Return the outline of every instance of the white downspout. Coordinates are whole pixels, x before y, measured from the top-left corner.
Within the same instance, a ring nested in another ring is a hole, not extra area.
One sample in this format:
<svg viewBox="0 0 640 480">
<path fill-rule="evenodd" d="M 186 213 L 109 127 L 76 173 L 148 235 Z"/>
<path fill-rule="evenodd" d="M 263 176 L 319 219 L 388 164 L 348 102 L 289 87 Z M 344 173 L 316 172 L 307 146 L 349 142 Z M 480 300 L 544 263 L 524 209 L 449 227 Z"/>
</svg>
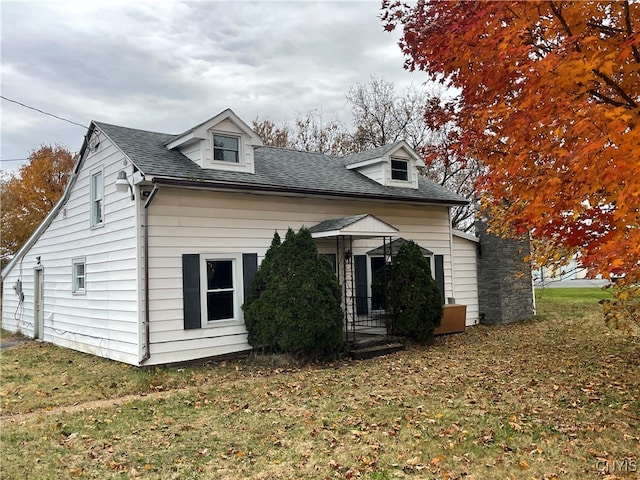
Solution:
<svg viewBox="0 0 640 480">
<path fill-rule="evenodd" d="M 149 260 L 148 255 L 149 249 L 148 240 L 149 236 L 148 231 L 148 208 L 156 194 L 158 190 L 158 186 L 155 184 L 144 204 L 143 213 L 143 244 L 144 266 L 144 303 L 145 307 L 144 330 L 144 354 L 139 363 L 139 365 L 143 365 L 151 356 L 150 349 L 150 329 L 149 324 L 150 320 L 149 305 Z"/>
</svg>

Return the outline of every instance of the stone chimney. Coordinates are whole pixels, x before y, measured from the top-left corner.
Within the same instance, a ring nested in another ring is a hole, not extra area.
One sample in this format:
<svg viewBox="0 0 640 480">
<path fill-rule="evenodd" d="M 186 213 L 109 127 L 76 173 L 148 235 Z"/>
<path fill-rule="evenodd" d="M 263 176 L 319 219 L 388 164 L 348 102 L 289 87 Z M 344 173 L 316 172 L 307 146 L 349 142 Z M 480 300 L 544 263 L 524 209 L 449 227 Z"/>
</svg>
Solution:
<svg viewBox="0 0 640 480">
<path fill-rule="evenodd" d="M 502 238 L 492 234 L 487 233 L 487 220 L 481 219 L 476 221 L 475 230 L 480 240 L 477 267 L 480 324 L 503 324 L 531 318 L 535 315 L 535 304 L 531 268 L 525 257 L 530 253 L 530 242 L 528 237 L 517 239 Z"/>
</svg>

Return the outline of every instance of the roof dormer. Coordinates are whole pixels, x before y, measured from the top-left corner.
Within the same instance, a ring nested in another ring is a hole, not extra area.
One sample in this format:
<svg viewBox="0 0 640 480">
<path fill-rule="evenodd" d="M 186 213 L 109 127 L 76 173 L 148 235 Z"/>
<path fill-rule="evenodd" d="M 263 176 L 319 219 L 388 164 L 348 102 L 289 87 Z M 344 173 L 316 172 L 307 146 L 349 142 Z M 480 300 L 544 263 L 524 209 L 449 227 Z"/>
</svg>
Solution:
<svg viewBox="0 0 640 480">
<path fill-rule="evenodd" d="M 355 170 L 380 184 L 387 186 L 416 189 L 418 188 L 418 166 L 424 166 L 424 161 L 404 140 L 370 150 L 346 156 L 345 161 L 346 168 Z"/>
<path fill-rule="evenodd" d="M 209 169 L 250 173 L 254 173 L 254 147 L 262 145 L 262 141 L 256 133 L 229 108 L 214 117 L 175 137 L 165 144 L 168 149 L 176 149 L 203 168 Z"/>
</svg>

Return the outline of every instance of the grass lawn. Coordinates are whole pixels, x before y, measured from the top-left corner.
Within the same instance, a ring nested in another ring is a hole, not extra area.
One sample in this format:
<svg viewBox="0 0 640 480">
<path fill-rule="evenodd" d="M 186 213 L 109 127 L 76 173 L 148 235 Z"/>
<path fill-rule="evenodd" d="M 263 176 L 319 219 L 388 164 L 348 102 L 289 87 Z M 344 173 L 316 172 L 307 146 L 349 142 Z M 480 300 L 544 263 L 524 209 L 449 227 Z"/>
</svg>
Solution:
<svg viewBox="0 0 640 480">
<path fill-rule="evenodd" d="M 536 289 L 536 297 L 538 301 L 542 300 L 542 301 L 554 299 L 562 299 L 573 302 L 593 304 L 592 300 L 597 302 L 602 299 L 613 299 L 613 296 L 610 290 L 596 287 L 588 287 L 584 288 L 540 288 Z"/>
<path fill-rule="evenodd" d="M 640 426 L 640 360 L 637 341 L 603 325 L 598 302 L 601 292 L 538 290 L 538 318 L 514 325 L 470 328 L 463 334 L 439 337 L 432 346 L 418 347 L 377 359 L 302 366 L 251 358 L 180 368 L 159 368 L 142 370 L 42 343 L 24 342 L 1 352 L 1 479 L 38 478 L 253 479 L 380 479 L 550 479 L 639 478 Z"/>
</svg>

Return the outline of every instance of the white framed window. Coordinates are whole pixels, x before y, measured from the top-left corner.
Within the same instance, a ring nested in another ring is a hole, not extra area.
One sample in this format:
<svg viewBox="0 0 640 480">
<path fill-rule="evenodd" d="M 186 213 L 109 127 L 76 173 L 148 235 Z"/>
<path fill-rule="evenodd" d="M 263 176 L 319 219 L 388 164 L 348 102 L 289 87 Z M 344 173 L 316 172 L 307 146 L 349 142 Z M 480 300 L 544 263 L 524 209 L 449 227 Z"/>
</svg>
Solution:
<svg viewBox="0 0 640 480">
<path fill-rule="evenodd" d="M 234 163 L 240 163 L 240 141 L 239 137 L 227 135 L 217 134 L 213 133 L 213 160 Z"/>
<path fill-rule="evenodd" d="M 72 259 L 72 293 L 77 294 L 84 294 L 86 291 L 86 265 L 84 257 L 80 257 Z"/>
<path fill-rule="evenodd" d="M 242 263 L 241 255 L 209 254 L 203 254 L 200 258 L 201 288 L 201 301 L 202 323 L 203 327 L 214 325 L 220 321 L 242 321 L 241 306 L 243 302 L 242 275 L 240 270 Z"/>
<path fill-rule="evenodd" d="M 391 180 L 407 181 L 409 180 L 408 161 L 395 158 L 391 157 Z"/>
<path fill-rule="evenodd" d="M 95 227 L 103 225 L 104 220 L 103 203 L 104 187 L 102 170 L 91 172 L 90 183 L 90 209 L 91 227 Z"/>
</svg>

